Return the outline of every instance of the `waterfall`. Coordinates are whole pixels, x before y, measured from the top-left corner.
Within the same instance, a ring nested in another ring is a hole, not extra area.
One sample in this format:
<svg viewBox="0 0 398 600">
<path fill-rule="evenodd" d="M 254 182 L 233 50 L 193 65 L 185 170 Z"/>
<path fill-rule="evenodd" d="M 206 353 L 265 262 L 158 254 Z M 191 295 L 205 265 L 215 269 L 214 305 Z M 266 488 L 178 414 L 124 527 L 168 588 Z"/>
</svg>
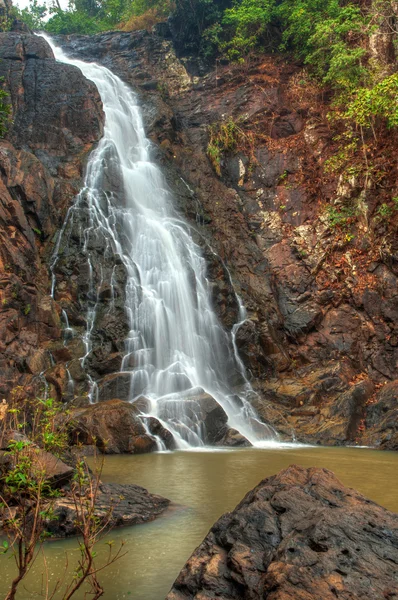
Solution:
<svg viewBox="0 0 398 600">
<path fill-rule="evenodd" d="M 84 188 L 75 202 L 85 202 L 89 213 L 89 226 L 84 233 L 81 248 L 87 259 L 90 294 L 94 298 L 98 296 L 97 290 L 93 289 L 92 262 L 88 246 L 89 237 L 100 231 L 113 253 L 121 257 L 127 273 L 126 306 L 130 329 L 125 344 L 125 353 L 121 370 L 131 374 L 130 401 L 135 401 L 143 396 L 149 400 L 142 418 L 156 417 L 173 435 L 179 448 L 206 445 L 206 434 L 200 414 L 203 399 L 207 393 L 222 407 L 228 417 L 228 426 L 237 430 L 255 446 L 277 437 L 272 428 L 260 422 L 248 400 L 253 391 L 245 375 L 243 363 L 238 357 L 234 338 L 238 325 L 229 333 L 224 330 L 211 305 L 210 285 L 206 277 L 206 264 L 199 247 L 192 239 L 189 226 L 173 208 L 173 199 L 160 170 L 150 159 L 151 144 L 145 135 L 140 109 L 134 92 L 108 69 L 99 65 L 70 59 L 46 37 L 53 50 L 57 60 L 78 67 L 96 86 L 102 99 L 105 116 L 104 135 L 88 160 Z M 93 301 L 86 316 L 87 327 L 84 339 L 86 353 L 82 360 L 83 366 L 91 350 L 91 335 L 95 325 L 97 303 Z M 113 191 L 104 191 L 104 172 L 111 173 L 111 180 L 117 183 Z M 52 268 L 54 275 L 60 243 L 58 242 Z M 92 382 L 91 399 L 97 395 L 96 383 Z"/>
</svg>

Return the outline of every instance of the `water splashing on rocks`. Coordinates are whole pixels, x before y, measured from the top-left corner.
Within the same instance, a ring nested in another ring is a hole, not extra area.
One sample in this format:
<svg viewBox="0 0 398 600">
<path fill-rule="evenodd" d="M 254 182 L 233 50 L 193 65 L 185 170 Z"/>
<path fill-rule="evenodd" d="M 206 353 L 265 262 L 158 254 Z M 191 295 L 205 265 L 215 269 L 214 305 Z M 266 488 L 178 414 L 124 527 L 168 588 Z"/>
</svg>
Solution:
<svg viewBox="0 0 398 600">
<path fill-rule="evenodd" d="M 78 67 L 98 87 L 106 117 L 103 137 L 89 158 L 84 187 L 66 219 L 73 219 L 76 208 L 87 210 L 88 218 L 80 248 L 87 261 L 87 295 L 90 302 L 86 317 L 86 331 L 83 338 L 87 354 L 81 359 L 83 367 L 91 353 L 100 291 L 104 284 L 110 286 L 111 301 L 114 293 L 113 275 L 109 282 L 95 283 L 90 247 L 99 236 L 105 243 L 105 253 L 119 257 L 127 275 L 125 308 L 128 316 L 129 328 L 121 370 L 130 376 L 129 401 L 142 403 L 143 422 L 148 429 L 151 416 L 173 435 L 178 448 L 186 448 L 226 442 L 226 438 L 258 444 L 277 438 L 272 428 L 260 422 L 248 400 L 252 390 L 236 348 L 234 339 L 239 323 L 229 333 L 224 330 L 213 310 L 205 260 L 198 245 L 192 239 L 188 224 L 175 212 L 172 196 L 159 169 L 150 159 L 150 143 L 146 136 L 136 96 L 121 80 L 105 67 L 68 58 L 48 40 L 58 60 Z M 52 265 L 53 275 L 56 270 L 60 248 L 65 242 L 59 240 Z M 92 380 L 89 396 L 93 401 L 97 396 L 97 384 Z M 241 322 L 246 318 L 241 305 Z M 53 276 L 53 293 L 57 281 Z M 65 236 L 65 225 L 60 236 Z"/>
</svg>

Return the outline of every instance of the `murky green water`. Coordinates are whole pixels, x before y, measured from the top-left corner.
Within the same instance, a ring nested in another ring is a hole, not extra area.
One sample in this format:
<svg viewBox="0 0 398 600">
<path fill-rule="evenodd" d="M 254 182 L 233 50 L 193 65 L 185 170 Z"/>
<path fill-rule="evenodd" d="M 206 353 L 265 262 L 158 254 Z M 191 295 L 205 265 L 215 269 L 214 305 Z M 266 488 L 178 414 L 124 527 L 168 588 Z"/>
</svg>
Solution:
<svg viewBox="0 0 398 600">
<path fill-rule="evenodd" d="M 353 487 L 390 510 L 398 512 L 398 453 L 388 453 L 356 448 L 297 448 L 260 450 L 253 449 L 213 452 L 183 452 L 134 456 L 115 456 L 106 458 L 103 480 L 111 482 L 136 483 L 167 497 L 181 506 L 150 524 L 119 530 L 110 536 L 115 540 L 126 539 L 127 555 L 103 573 L 101 580 L 106 590 L 105 599 L 163 600 L 182 566 L 217 518 L 223 513 L 234 508 L 244 495 L 262 479 L 294 463 L 307 467 L 314 466 L 329 468 L 347 485 Z M 67 553 L 70 566 L 74 563 L 76 540 L 54 542 L 46 546 L 51 580 L 61 576 L 65 569 L 65 553 Z M 31 600 L 41 589 L 42 563 L 37 561 L 24 587 L 17 600 Z M 5 556 L 0 556 L 0 597 L 4 597 L 12 572 L 12 561 Z"/>
</svg>

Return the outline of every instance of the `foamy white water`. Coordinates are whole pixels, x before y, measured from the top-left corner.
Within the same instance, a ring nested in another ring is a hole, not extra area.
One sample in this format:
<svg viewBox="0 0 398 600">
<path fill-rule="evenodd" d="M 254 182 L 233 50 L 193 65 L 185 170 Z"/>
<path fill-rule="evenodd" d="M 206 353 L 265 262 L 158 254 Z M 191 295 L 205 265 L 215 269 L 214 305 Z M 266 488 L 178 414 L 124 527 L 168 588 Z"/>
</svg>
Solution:
<svg viewBox="0 0 398 600">
<path fill-rule="evenodd" d="M 263 445 L 266 441 L 277 440 L 277 435 L 272 428 L 260 422 L 248 400 L 253 391 L 246 376 L 244 366 L 238 355 L 234 339 L 239 323 L 230 334 L 224 330 L 211 304 L 210 286 L 206 276 L 206 264 L 200 249 L 192 240 L 188 226 L 173 209 L 173 199 L 160 170 L 150 159 L 150 142 L 146 137 L 136 94 L 106 67 L 69 58 L 44 35 L 51 46 L 57 60 L 78 67 L 96 86 L 102 99 L 105 116 L 104 135 L 88 161 L 84 187 L 75 203 L 84 202 L 89 212 L 89 226 L 84 233 L 82 251 L 87 257 L 91 297 L 98 297 L 98 290 L 94 289 L 89 242 L 91 236 L 101 235 L 112 252 L 120 256 L 127 270 L 126 307 L 130 328 L 126 341 L 122 370 L 131 374 L 130 402 L 144 396 L 151 401 L 147 415 L 156 417 L 173 435 L 179 448 L 201 447 L 206 444 L 206 432 L 199 414 L 201 404 L 197 397 L 205 393 L 210 394 L 222 407 L 228 416 L 228 425 L 241 433 L 254 445 Z M 91 351 L 91 335 L 95 325 L 97 303 L 93 302 L 86 315 L 87 329 L 84 338 L 86 353 L 82 360 L 83 366 Z M 103 191 L 104 171 L 118 182 L 114 192 Z M 55 273 L 61 239 L 65 230 L 64 225 L 57 245 L 52 269 Z M 97 384 L 93 381 L 91 387 L 91 400 L 96 401 Z M 241 321 L 245 319 L 244 309 L 241 305 Z M 66 219 L 74 218 L 72 208 Z M 53 291 L 57 281 L 53 276 Z"/>
</svg>

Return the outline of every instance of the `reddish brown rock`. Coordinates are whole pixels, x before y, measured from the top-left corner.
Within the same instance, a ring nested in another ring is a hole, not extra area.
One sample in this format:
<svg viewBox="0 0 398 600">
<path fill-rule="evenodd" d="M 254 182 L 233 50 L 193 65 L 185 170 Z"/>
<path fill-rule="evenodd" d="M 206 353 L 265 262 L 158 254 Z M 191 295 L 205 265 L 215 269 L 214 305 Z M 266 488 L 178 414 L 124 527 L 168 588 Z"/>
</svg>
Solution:
<svg viewBox="0 0 398 600">
<path fill-rule="evenodd" d="M 384 386 L 374 398 L 372 403 L 367 406 L 365 422 L 365 429 L 361 438 L 361 443 L 368 445 L 379 447 L 386 450 L 394 450 L 398 451 L 398 379 Z"/>
<path fill-rule="evenodd" d="M 70 416 L 73 434 L 72 433 L 73 442 L 88 445 L 95 445 L 103 452 L 107 454 L 132 453 L 140 454 L 153 451 L 157 449 L 156 441 L 152 436 L 148 435 L 142 422 L 138 417 L 139 411 L 133 404 L 120 400 L 115 399 L 84 407 L 72 409 Z"/>
<path fill-rule="evenodd" d="M 221 600 L 334 600 L 338 598 L 361 600 L 392 600 L 398 597 L 398 516 L 377 505 L 353 490 L 345 487 L 329 470 L 313 468 L 308 469 L 292 466 L 277 475 L 264 480 L 242 500 L 233 512 L 223 515 L 216 523 L 185 565 L 166 600 L 200 600 L 217 598 Z"/>
<path fill-rule="evenodd" d="M 304 74 L 273 56 L 265 56 L 245 73 L 229 64 L 205 75 L 189 74 L 174 52 L 170 40 L 145 32 L 109 32 L 95 36 L 69 36 L 62 41 L 70 55 L 103 63 L 139 91 L 148 133 L 157 144 L 156 159 L 163 165 L 168 183 L 175 193 L 177 208 L 195 224 L 194 240 L 204 248 L 215 311 L 229 331 L 238 318 L 238 306 L 232 282 L 246 305 L 248 318 L 237 332 L 236 343 L 255 388 L 260 392 L 259 410 L 284 436 L 328 444 L 343 444 L 357 440 L 357 427 L 366 414 L 372 383 L 398 379 L 397 293 L 398 255 L 397 238 L 380 225 L 381 234 L 360 229 L 358 223 L 343 233 L 330 226 L 325 208 L 361 200 L 359 182 L 347 182 L 330 173 L 325 179 L 323 162 L 334 154 L 332 129 L 325 116 L 328 109 L 319 93 L 293 93 Z M 49 372 L 50 355 L 37 352 L 40 345 L 48 347 L 62 335 L 59 319 L 64 308 L 78 337 L 85 329 L 85 311 L 89 298 L 87 261 L 81 259 L 79 232 L 70 227 L 56 272 L 55 305 L 42 302 L 50 283 L 44 256 L 51 257 L 54 232 L 61 226 L 68 205 L 80 186 L 83 164 L 89 150 L 101 133 L 102 115 L 97 92 L 75 69 L 56 63 L 43 39 L 14 32 L 0 39 L 0 71 L 11 94 L 14 121 L 7 142 L 0 142 L 0 344 L 1 394 L 7 395 L 15 385 L 31 383 L 36 372 L 46 371 L 59 395 L 69 400 L 67 370 L 73 379 L 74 393 L 82 399 L 88 390 L 87 377 L 79 359 L 86 353 L 57 349 L 52 357 L 58 364 Z M 92 350 L 83 367 L 101 386 L 102 398 L 128 397 L 128 387 L 106 378 L 120 370 L 128 326 L 124 309 L 125 271 L 113 256 L 103 263 L 103 246 L 93 244 L 93 278 L 99 289 L 97 318 L 92 333 Z M 223 155 L 218 178 L 206 155 L 209 124 L 231 118 L 240 121 L 245 130 L 261 133 L 254 148 Z M 395 400 L 391 402 L 387 424 L 381 412 L 369 410 L 369 428 L 384 432 L 369 438 L 382 447 L 394 447 Z M 342 361 L 350 362 L 352 377 L 341 379 L 337 390 L 326 387 L 331 361 L 337 370 Z M 375 188 L 363 201 L 369 219 L 388 190 Z M 115 303 L 109 311 L 110 279 L 115 283 Z M 75 215 L 81 229 L 87 228 L 87 215 Z M 359 372 L 367 384 L 351 383 Z"/>
<path fill-rule="evenodd" d="M 12 114 L 5 140 L 0 140 L 0 367 L 1 373 L 0 394 L 6 398 L 16 386 L 26 386 L 26 393 L 40 394 L 42 381 L 37 376 L 49 367 L 51 360 L 45 349 L 46 344 L 61 337 L 61 308 L 50 297 L 51 278 L 47 263 L 53 252 L 54 236 L 62 224 L 68 208 L 81 185 L 86 154 L 102 134 L 103 116 L 101 101 L 94 85 L 86 80 L 78 69 L 56 62 L 51 49 L 43 38 L 28 33 L 16 32 L 0 33 L 0 77 L 4 78 L 3 88 L 9 93 Z"/>
</svg>

